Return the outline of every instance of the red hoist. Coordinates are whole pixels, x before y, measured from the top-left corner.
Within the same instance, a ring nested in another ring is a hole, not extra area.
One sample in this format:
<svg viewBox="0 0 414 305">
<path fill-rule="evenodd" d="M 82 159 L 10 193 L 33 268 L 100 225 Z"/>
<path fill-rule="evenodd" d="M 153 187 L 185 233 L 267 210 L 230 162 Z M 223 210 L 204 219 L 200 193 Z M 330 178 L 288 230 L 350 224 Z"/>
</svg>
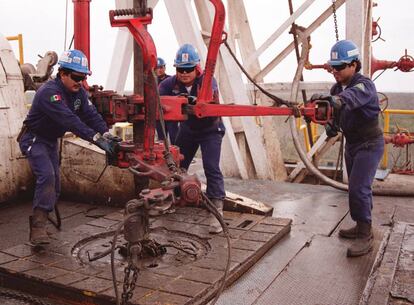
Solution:
<svg viewBox="0 0 414 305">
<path fill-rule="evenodd" d="M 221 0 L 210 0 L 215 9 L 215 14 L 208 51 L 203 81 L 197 97 L 179 96 L 158 96 L 158 86 L 154 72 L 157 61 L 157 56 L 155 44 L 145 26 L 151 23 L 153 17 L 151 9 L 147 9 L 144 16 L 126 19 L 125 16 L 136 16 L 142 13 L 134 9 L 112 10 L 109 14 L 111 26 L 116 27 L 125 27 L 129 30 L 142 52 L 143 65 L 144 91 L 143 96 L 137 94 L 126 96 L 122 96 L 113 91 L 102 91 L 96 86 L 90 88 L 92 101 L 109 126 L 117 122 L 144 123 L 144 133 L 143 142 L 120 142 L 116 158 L 109 160 L 109 164 L 123 168 L 128 168 L 136 175 L 153 179 L 162 183 L 162 188 L 147 190 L 139 195 L 151 204 L 155 204 L 161 208 L 176 202 L 198 204 L 202 197 L 200 183 L 197 178 L 182 171 L 179 167 L 181 156 L 178 147 L 172 146 L 167 142 L 155 142 L 155 135 L 156 121 L 185 121 L 190 114 L 200 118 L 220 116 L 303 116 L 317 124 L 326 124 L 331 118 L 332 111 L 327 101 L 315 101 L 304 106 L 293 103 L 289 106 L 278 107 L 270 106 L 213 104 L 212 89 L 212 82 L 220 46 L 226 38 L 226 34 L 223 30 L 225 22 L 225 9 Z"/>
</svg>

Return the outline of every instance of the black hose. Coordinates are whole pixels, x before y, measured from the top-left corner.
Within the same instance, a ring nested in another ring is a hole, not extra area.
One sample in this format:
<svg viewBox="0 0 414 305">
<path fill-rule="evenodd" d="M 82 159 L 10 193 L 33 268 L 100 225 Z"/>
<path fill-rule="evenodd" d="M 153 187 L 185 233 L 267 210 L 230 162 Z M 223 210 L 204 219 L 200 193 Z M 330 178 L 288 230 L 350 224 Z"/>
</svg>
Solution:
<svg viewBox="0 0 414 305">
<path fill-rule="evenodd" d="M 275 95 L 272 94 L 259 85 L 249 74 L 239 61 L 226 40 L 225 39 L 224 44 L 227 48 L 230 54 L 238 66 L 245 75 L 249 80 L 255 86 L 264 94 L 274 101 L 275 105 L 279 106 L 281 105 L 285 105 L 289 107 L 292 106 L 292 103 L 283 99 L 280 98 Z"/>
</svg>

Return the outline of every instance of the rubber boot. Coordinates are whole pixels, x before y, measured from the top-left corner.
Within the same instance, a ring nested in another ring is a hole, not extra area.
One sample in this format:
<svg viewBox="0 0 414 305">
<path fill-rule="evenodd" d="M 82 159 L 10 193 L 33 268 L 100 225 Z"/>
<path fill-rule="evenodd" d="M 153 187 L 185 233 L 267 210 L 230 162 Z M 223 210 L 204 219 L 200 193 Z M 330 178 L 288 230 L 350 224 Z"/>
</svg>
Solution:
<svg viewBox="0 0 414 305">
<path fill-rule="evenodd" d="M 210 214 L 209 223 L 210 228 L 209 229 L 209 233 L 212 234 L 218 234 L 222 232 L 223 230 L 219 222 L 213 214 Z M 214 204 L 218 211 L 221 216 L 223 217 L 223 201 L 220 199 L 211 199 L 212 203 Z"/>
<path fill-rule="evenodd" d="M 357 234 L 358 228 L 357 223 L 355 226 L 348 229 L 340 229 L 339 232 L 339 236 L 343 238 L 351 239 L 355 239 L 357 238 Z"/>
<path fill-rule="evenodd" d="M 357 225 L 358 230 L 357 231 L 357 237 L 350 247 L 348 248 L 347 252 L 347 256 L 350 257 L 356 257 L 364 255 L 368 253 L 372 250 L 373 244 L 373 235 L 370 223 L 360 222 L 358 222 Z"/>
<path fill-rule="evenodd" d="M 49 237 L 46 230 L 46 225 L 48 217 L 48 213 L 45 211 L 41 209 L 36 208 L 33 212 L 33 215 L 29 217 L 30 227 L 30 242 L 34 245 L 38 245 L 49 244 L 50 242 Z"/>
</svg>

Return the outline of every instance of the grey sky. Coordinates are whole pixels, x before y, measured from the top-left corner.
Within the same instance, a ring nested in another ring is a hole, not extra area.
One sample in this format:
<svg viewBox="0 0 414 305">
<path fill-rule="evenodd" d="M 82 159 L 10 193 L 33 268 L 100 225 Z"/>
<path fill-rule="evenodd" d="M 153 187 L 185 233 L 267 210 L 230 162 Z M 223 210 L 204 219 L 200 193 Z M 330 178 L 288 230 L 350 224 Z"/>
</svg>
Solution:
<svg viewBox="0 0 414 305">
<path fill-rule="evenodd" d="M 49 50 L 54 50 L 60 55 L 64 47 L 65 23 L 65 10 L 66 0 L 0 0 L 0 33 L 6 36 L 12 36 L 22 32 L 24 39 L 24 51 L 25 61 L 33 64 L 37 63 L 37 53 L 42 55 Z M 414 29 L 414 18 L 411 14 L 414 10 L 414 0 L 377 0 L 378 5 L 374 10 L 373 15 L 374 19 L 381 17 L 379 22 L 383 32 L 382 36 L 387 42 L 378 41 L 372 46 L 375 57 L 379 59 L 396 60 L 404 54 L 404 49 L 408 48 L 408 53 L 414 56 L 414 40 L 412 36 Z M 108 10 L 116 8 L 113 0 L 91 0 L 91 66 L 93 74 L 90 78 L 90 83 L 105 84 L 108 76 L 109 64 L 112 57 L 117 30 L 109 25 Z M 248 11 L 249 19 L 257 47 L 284 22 L 289 13 L 287 0 L 244 0 Z M 167 69 L 170 74 L 174 72 L 172 65 L 174 56 L 178 46 L 163 1 L 160 0 L 154 12 L 154 22 L 148 27 L 156 43 L 158 55 L 164 58 L 167 62 Z M 320 27 L 312 36 L 311 63 L 318 64 L 326 62 L 331 45 L 335 42 L 333 22 L 332 17 Z M 379 91 L 414 91 L 414 73 L 407 73 L 387 71 L 375 82 Z M 291 81 L 296 67 L 295 59 L 293 53 L 264 79 L 268 82 L 281 81 Z M 317 0 L 306 13 L 297 21 L 301 25 L 306 26 L 330 4 L 332 0 Z M 260 62 L 263 67 L 290 42 L 291 36 L 286 33 L 260 58 Z M 333 80 L 330 74 L 323 71 L 304 71 L 304 78 L 309 81 L 329 81 Z M 67 47 L 73 34 L 73 2 L 69 0 Z M 345 38 L 345 9 L 343 6 L 338 13 L 340 39 Z M 292 0 L 296 9 L 306 0 Z M 127 89 L 132 87 L 131 76 L 127 82 Z M 17 51 L 17 44 L 12 42 L 13 49 Z"/>
</svg>

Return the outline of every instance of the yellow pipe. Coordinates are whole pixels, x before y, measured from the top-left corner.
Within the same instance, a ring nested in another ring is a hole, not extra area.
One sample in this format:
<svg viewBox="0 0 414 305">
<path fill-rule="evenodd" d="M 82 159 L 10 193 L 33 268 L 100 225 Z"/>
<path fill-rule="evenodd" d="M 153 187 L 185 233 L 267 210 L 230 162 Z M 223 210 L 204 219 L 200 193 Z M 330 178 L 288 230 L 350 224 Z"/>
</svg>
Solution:
<svg viewBox="0 0 414 305">
<path fill-rule="evenodd" d="M 396 109 L 387 109 L 382 113 L 389 114 L 403 114 L 414 115 L 414 110 L 410 110 Z"/>
<path fill-rule="evenodd" d="M 386 110 L 382 113 L 384 113 L 384 133 L 388 133 L 389 131 L 390 119 L 390 115 L 389 111 Z M 387 145 L 385 145 L 384 150 L 382 164 L 382 169 L 386 169 L 388 165 L 388 150 Z"/>
<path fill-rule="evenodd" d="M 19 56 L 20 64 L 23 64 L 24 63 L 24 59 L 23 44 L 23 38 L 22 34 L 18 34 L 19 50 Z"/>
<path fill-rule="evenodd" d="M 22 34 L 19 34 L 15 36 L 10 36 L 6 37 L 7 40 L 12 41 L 16 40 L 18 41 L 19 49 L 19 60 L 20 64 L 22 64 L 24 63 L 23 46 L 23 38 Z"/>
</svg>

